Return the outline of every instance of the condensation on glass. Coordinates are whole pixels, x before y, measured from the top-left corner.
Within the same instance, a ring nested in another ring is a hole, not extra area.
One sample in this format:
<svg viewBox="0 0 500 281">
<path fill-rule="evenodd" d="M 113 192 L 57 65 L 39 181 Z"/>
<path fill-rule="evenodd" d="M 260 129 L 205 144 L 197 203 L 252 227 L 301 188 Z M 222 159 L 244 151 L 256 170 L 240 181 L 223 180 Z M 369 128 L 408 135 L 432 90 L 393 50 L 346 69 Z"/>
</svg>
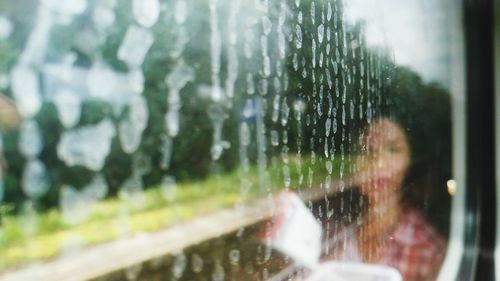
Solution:
<svg viewBox="0 0 500 281">
<path fill-rule="evenodd" d="M 370 280 L 431 280 L 437 276 L 445 254 L 449 226 L 450 184 L 451 131 L 449 85 L 441 67 L 426 69 L 421 58 L 439 59 L 438 48 L 429 47 L 412 54 L 400 39 L 404 36 L 376 20 L 380 12 L 399 13 L 359 1 L 321 0 L 168 0 L 24 0 L 0 2 L 0 280 L 68 280 L 73 277 L 102 280 L 329 280 Z M 392 15 L 393 25 L 419 25 Z M 431 28 L 445 23 L 428 21 Z M 425 8 L 441 12 L 443 7 Z"/>
</svg>

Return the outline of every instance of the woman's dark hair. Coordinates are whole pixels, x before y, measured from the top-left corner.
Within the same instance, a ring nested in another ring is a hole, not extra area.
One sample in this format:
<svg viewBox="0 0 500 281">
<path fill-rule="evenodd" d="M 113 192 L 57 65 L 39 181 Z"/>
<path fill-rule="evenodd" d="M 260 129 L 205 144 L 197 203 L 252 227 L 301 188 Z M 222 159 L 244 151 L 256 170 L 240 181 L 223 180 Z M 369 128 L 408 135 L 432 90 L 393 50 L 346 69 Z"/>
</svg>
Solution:
<svg viewBox="0 0 500 281">
<path fill-rule="evenodd" d="M 437 229 L 445 235 L 448 233 L 449 223 L 450 199 L 446 186 L 447 180 L 451 178 L 451 112 L 450 95 L 443 87 L 436 83 L 424 83 L 418 75 L 405 68 L 399 68 L 395 73 L 391 86 L 387 93 L 385 104 L 378 113 L 376 118 L 388 118 L 400 125 L 407 135 L 410 147 L 412 159 L 408 173 L 406 177 L 402 191 L 404 204 L 420 209 L 426 218 L 435 225 Z"/>
</svg>

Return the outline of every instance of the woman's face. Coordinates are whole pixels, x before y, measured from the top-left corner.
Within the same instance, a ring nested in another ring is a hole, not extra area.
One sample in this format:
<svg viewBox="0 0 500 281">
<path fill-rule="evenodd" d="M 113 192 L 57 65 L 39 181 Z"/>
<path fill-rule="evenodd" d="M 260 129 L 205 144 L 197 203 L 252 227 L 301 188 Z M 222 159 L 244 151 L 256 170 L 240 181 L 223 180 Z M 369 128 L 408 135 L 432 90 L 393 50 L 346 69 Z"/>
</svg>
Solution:
<svg viewBox="0 0 500 281">
<path fill-rule="evenodd" d="M 370 201 L 379 201 L 391 195 L 399 195 L 399 191 L 406 175 L 410 162 L 410 151 L 407 138 L 403 130 L 394 122 L 387 118 L 383 118 L 372 123 L 366 128 L 365 132 L 360 141 L 363 152 L 358 158 L 356 164 L 355 183 L 360 187 L 362 192 L 368 196 Z"/>
</svg>

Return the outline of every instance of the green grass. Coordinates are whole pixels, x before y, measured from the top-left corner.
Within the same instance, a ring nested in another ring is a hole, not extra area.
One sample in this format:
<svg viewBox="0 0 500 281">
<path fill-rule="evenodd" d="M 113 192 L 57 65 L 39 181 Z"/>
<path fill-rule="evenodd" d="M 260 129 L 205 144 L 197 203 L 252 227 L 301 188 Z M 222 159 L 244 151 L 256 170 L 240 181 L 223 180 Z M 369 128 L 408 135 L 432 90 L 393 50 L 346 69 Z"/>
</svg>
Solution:
<svg viewBox="0 0 500 281">
<path fill-rule="evenodd" d="M 245 203 L 283 188 L 283 162 L 279 159 L 273 159 L 266 170 L 268 185 L 263 191 L 259 184 L 259 175 L 257 167 L 251 167 L 246 174 L 239 171 L 209 177 L 202 181 L 177 183 L 175 200 L 169 202 L 163 198 L 160 186 L 151 187 L 143 191 L 144 203 L 142 208 L 134 207 L 131 202 L 115 198 L 107 199 L 93 205 L 90 215 L 84 222 L 74 225 L 66 224 L 59 209 L 52 209 L 46 212 L 37 214 L 37 224 L 36 231 L 30 235 L 26 234 L 22 216 L 10 215 L 4 217 L 1 232 L 3 236 L 0 240 L 0 272 L 12 269 L 34 261 L 50 259 L 64 252 L 64 245 L 76 237 L 84 248 L 116 239 L 124 235 L 129 235 L 137 233 L 157 231 L 183 221 L 224 208 L 231 207 L 238 203 Z M 300 162 L 296 157 L 292 157 L 289 162 L 291 181 L 290 189 L 308 188 L 309 181 L 316 186 L 327 177 L 327 171 L 323 162 L 318 160 L 313 165 L 310 157 L 304 157 Z M 241 185 L 242 179 L 251 184 L 248 192 L 241 192 Z M 333 178 L 339 170 L 340 161 L 335 161 Z M 127 216 L 123 220 L 119 215 L 123 210 L 127 210 Z M 312 177 L 308 180 L 309 170 L 313 171 Z M 127 231 L 122 231 L 125 224 Z"/>
</svg>

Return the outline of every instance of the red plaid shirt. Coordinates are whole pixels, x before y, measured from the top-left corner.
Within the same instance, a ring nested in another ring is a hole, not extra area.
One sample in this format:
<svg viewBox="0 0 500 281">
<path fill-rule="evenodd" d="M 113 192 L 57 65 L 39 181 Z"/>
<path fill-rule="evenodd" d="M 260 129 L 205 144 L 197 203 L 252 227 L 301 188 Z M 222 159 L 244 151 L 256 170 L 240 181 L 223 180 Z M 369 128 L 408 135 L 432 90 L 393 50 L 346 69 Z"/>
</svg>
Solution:
<svg viewBox="0 0 500 281">
<path fill-rule="evenodd" d="M 386 248 L 380 263 L 393 267 L 400 271 L 404 281 L 428 281 L 435 280 L 438 273 L 445 254 L 446 245 L 444 240 L 436 231 L 422 216 L 417 210 L 409 210 L 404 213 L 389 243 Z"/>
<path fill-rule="evenodd" d="M 446 245 L 444 240 L 428 222 L 423 218 L 419 211 L 410 209 L 403 213 L 393 233 L 389 236 L 389 240 L 384 247 L 381 259 L 376 263 L 390 266 L 398 270 L 403 277 L 403 281 L 435 281 L 445 254 Z M 325 240 L 325 251 L 323 260 L 344 260 L 357 261 L 361 262 L 354 233 L 356 230 L 350 227 L 332 231 L 334 232 Z"/>
</svg>

